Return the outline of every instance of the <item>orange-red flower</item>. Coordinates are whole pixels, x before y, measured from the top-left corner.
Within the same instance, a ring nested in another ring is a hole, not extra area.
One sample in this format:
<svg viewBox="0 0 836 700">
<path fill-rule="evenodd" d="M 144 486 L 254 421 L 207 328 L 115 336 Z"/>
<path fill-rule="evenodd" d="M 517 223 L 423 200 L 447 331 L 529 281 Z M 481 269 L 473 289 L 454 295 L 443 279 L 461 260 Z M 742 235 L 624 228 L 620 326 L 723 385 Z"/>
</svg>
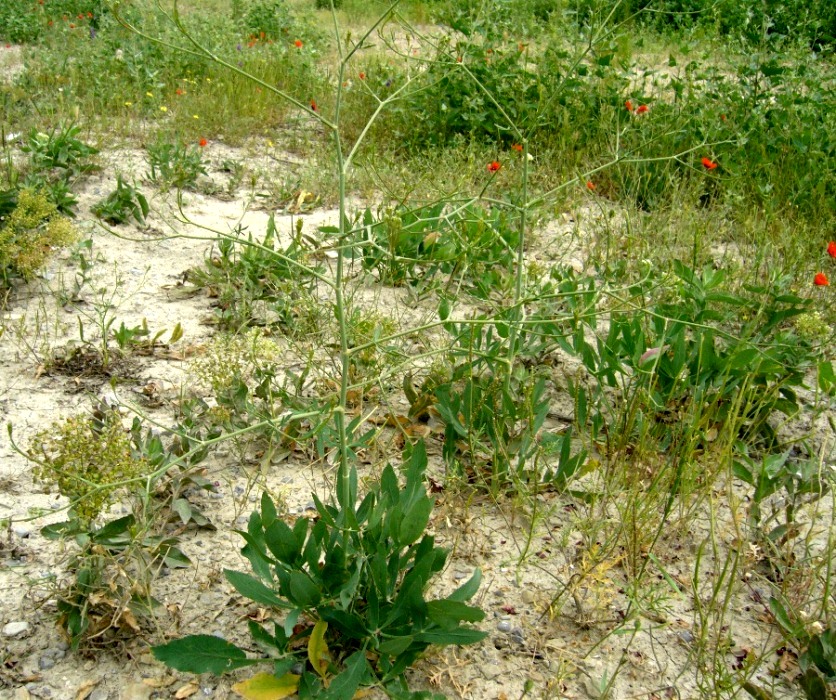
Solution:
<svg viewBox="0 0 836 700">
<path fill-rule="evenodd" d="M 317 105 L 315 101 L 313 100 L 311 100 L 310 105 L 311 110 L 315 112 L 317 111 Z"/>
<path fill-rule="evenodd" d="M 363 72 L 360 72 L 358 76 L 360 80 L 365 80 L 366 76 L 367 75 Z"/>
<path fill-rule="evenodd" d="M 587 181 L 586 184 L 587 189 L 591 190 L 589 191 L 593 191 L 596 189 L 596 185 L 591 181 Z"/>
<path fill-rule="evenodd" d="M 636 110 L 636 114 L 641 114 L 645 113 L 649 110 L 648 106 L 643 104 L 639 106 Z"/>
<path fill-rule="evenodd" d="M 522 144 L 516 143 L 511 146 L 512 150 L 519 152 L 523 152 L 523 148 Z"/>
<path fill-rule="evenodd" d="M 177 88 L 175 91 L 176 95 L 181 96 L 185 94 L 184 90 L 180 89 L 182 88 Z"/>
<path fill-rule="evenodd" d="M 625 107 L 627 111 L 632 112 L 633 110 L 633 106 L 631 101 L 627 100 L 625 103 Z"/>
<path fill-rule="evenodd" d="M 718 163 L 713 161 L 707 157 L 702 157 L 701 162 L 704 167 L 709 170 L 713 170 L 718 167 Z"/>
<path fill-rule="evenodd" d="M 494 173 L 498 171 L 501 167 L 501 164 L 497 161 L 493 161 L 487 165 L 487 168 L 489 172 Z"/>
<path fill-rule="evenodd" d="M 207 146 L 208 142 L 206 138 L 201 138 L 199 141 L 199 146 L 202 148 L 206 146 Z"/>
<path fill-rule="evenodd" d="M 303 44 L 303 42 L 299 39 L 298 39 L 294 41 L 294 46 L 297 48 L 302 48 Z"/>
<path fill-rule="evenodd" d="M 827 248 L 827 252 L 831 258 L 836 258 L 836 241 L 832 241 L 828 244 Z"/>
<path fill-rule="evenodd" d="M 814 277 L 814 284 L 817 286 L 829 286 L 829 280 L 827 276 L 823 273 L 819 272 Z"/>
</svg>

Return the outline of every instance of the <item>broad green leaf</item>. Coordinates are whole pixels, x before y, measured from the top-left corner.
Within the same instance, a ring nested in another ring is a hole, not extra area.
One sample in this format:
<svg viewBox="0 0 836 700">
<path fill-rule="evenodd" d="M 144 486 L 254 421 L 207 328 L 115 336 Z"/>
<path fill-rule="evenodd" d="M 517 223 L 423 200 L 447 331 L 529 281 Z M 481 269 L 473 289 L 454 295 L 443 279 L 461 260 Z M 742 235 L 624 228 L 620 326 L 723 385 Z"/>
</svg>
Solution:
<svg viewBox="0 0 836 700">
<path fill-rule="evenodd" d="M 457 629 L 449 630 L 429 630 L 416 635 L 416 641 L 439 645 L 448 645 L 452 644 L 461 645 L 476 643 L 487 637 L 487 633 L 474 629 L 462 627 Z"/>
<path fill-rule="evenodd" d="M 235 692 L 247 700 L 280 700 L 296 693 L 299 685 L 299 675 L 288 673 L 281 677 L 266 673 L 259 673 L 251 678 L 235 684 L 232 688 Z"/>
<path fill-rule="evenodd" d="M 331 656 L 324 638 L 328 626 L 327 622 L 320 620 L 315 625 L 310 636 L 307 649 L 309 660 L 315 671 L 323 678 L 325 678 L 330 660 Z"/>
<path fill-rule="evenodd" d="M 280 519 L 276 519 L 265 531 L 265 543 L 272 554 L 276 557 L 278 561 L 291 565 L 294 565 L 300 553 L 301 547 L 297 547 L 296 538 L 292 529 Z"/>
<path fill-rule="evenodd" d="M 433 507 L 433 501 L 429 498 L 425 496 L 418 500 L 404 516 L 400 523 L 398 530 L 398 540 L 401 545 L 409 545 L 416 541 L 423 533 L 427 526 Z"/>
<path fill-rule="evenodd" d="M 183 524 L 187 524 L 192 516 L 191 504 L 184 498 L 179 498 L 174 500 L 171 506 L 174 511 L 178 514 Z"/>
<path fill-rule="evenodd" d="M 332 680 L 327 690 L 323 695 L 323 700 L 352 700 L 367 672 L 367 665 L 365 654 L 362 650 L 354 653 L 348 659 L 344 670 Z"/>
<path fill-rule="evenodd" d="M 378 650 L 380 653 L 395 657 L 404 652 L 415 640 L 413 636 L 404 636 L 387 640 L 378 645 Z"/>
<path fill-rule="evenodd" d="M 468 600 L 473 597 L 477 591 L 481 582 L 481 571 L 478 567 L 474 572 L 470 579 L 463 584 L 447 597 L 447 600 L 463 602 Z"/>
<path fill-rule="evenodd" d="M 427 612 L 429 619 L 442 627 L 452 629 L 461 621 L 474 622 L 478 622 L 484 619 L 485 614 L 481 609 L 470 606 L 463 602 L 448 600 L 434 600 L 427 603 Z"/>
<path fill-rule="evenodd" d="M 241 572 L 229 570 L 223 570 L 227 579 L 240 594 L 255 602 L 272 607 L 287 608 L 292 607 L 289 603 L 281 598 L 272 590 L 251 575 Z"/>
<path fill-rule="evenodd" d="M 176 640 L 164 645 L 152 647 L 154 658 L 177 670 L 196 674 L 207 673 L 220 674 L 262 662 L 262 659 L 248 659 L 244 651 L 232 644 L 218 637 L 211 635 L 193 635 Z"/>
</svg>

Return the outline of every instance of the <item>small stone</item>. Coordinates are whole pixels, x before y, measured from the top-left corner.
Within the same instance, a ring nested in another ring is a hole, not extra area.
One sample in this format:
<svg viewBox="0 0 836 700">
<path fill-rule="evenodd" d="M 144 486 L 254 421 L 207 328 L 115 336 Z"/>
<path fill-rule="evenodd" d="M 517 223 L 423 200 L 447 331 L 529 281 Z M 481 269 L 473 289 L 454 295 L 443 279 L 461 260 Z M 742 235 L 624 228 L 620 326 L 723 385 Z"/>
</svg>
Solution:
<svg viewBox="0 0 836 700">
<path fill-rule="evenodd" d="M 468 578 L 468 574 L 464 572 L 455 572 L 453 577 L 455 581 L 463 580 L 467 578 Z"/>
<path fill-rule="evenodd" d="M 524 643 L 524 633 L 521 627 L 517 627 L 512 629 L 510 633 L 512 640 L 520 644 Z"/>
<path fill-rule="evenodd" d="M 233 490 L 233 494 L 237 497 L 243 496 L 245 492 L 245 488 L 242 486 L 238 485 L 236 486 L 235 486 Z"/>
<path fill-rule="evenodd" d="M 110 694 L 105 690 L 101 688 L 97 688 L 88 696 L 87 700 L 108 700 Z"/>
<path fill-rule="evenodd" d="M 21 525 L 17 525 L 12 528 L 13 533 L 18 537 L 22 539 L 26 539 L 30 536 L 32 531 L 31 528 Z"/>
<path fill-rule="evenodd" d="M 255 493 L 251 493 L 248 497 L 249 502 L 254 503 L 255 503 L 259 500 L 259 496 Z"/>
<path fill-rule="evenodd" d="M 503 620 L 498 623 L 497 628 L 500 632 L 507 633 L 511 631 L 512 627 L 511 623 L 507 620 Z"/>
<path fill-rule="evenodd" d="M 249 517 L 244 515 L 240 515 L 236 520 L 236 524 L 241 525 L 247 525 L 249 521 Z"/>
<path fill-rule="evenodd" d="M 17 622 L 12 622 L 8 623 L 4 626 L 2 631 L 4 636 L 9 637 L 16 637 L 21 636 L 29 632 L 31 628 L 30 622 L 22 621 Z"/>
<path fill-rule="evenodd" d="M 214 688 L 210 686 L 206 686 L 202 688 L 202 694 L 206 697 L 210 697 L 212 696 L 214 692 Z"/>
<path fill-rule="evenodd" d="M 694 641 L 694 637 L 692 633 L 688 630 L 684 630 L 677 633 L 680 640 L 686 644 L 690 644 Z"/>
<path fill-rule="evenodd" d="M 45 671 L 50 669 L 55 666 L 55 659 L 45 654 L 39 658 L 38 665 L 39 669 Z"/>
<path fill-rule="evenodd" d="M 211 632 L 212 636 L 214 636 L 221 639 L 224 639 L 224 634 L 222 630 L 217 629 Z"/>
<path fill-rule="evenodd" d="M 62 650 L 60 651 L 66 652 L 70 647 L 70 643 L 65 640 L 61 640 L 57 641 L 55 645 L 57 649 Z"/>
</svg>

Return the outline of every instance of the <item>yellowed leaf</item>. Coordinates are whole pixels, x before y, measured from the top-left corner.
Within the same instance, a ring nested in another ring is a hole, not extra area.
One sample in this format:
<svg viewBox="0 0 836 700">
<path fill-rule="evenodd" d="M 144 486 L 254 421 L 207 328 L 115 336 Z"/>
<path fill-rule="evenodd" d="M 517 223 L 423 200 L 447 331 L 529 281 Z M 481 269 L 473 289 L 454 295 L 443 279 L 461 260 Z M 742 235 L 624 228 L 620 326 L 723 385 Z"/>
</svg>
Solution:
<svg viewBox="0 0 836 700">
<path fill-rule="evenodd" d="M 299 676 L 288 673 L 281 677 L 266 673 L 259 673 L 251 678 L 234 685 L 232 689 L 239 695 L 247 700 L 280 700 L 296 693 L 299 683 Z"/>
<path fill-rule="evenodd" d="M 315 624 L 308 643 L 308 657 L 312 665 L 321 677 L 325 678 L 330 658 L 330 653 L 324 638 L 328 623 L 324 621 L 320 621 Z"/>
<path fill-rule="evenodd" d="M 175 692 L 174 696 L 176 700 L 182 700 L 191 696 L 198 692 L 199 688 L 197 684 L 191 682 L 182 686 Z"/>
</svg>

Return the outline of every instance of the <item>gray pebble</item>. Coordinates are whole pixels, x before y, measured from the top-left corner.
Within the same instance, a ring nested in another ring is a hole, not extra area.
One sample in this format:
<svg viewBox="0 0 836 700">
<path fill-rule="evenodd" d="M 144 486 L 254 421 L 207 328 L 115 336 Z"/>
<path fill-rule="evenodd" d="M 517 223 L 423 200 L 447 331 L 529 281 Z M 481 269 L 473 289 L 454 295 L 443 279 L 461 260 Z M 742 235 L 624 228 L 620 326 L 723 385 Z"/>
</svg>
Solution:
<svg viewBox="0 0 836 700">
<path fill-rule="evenodd" d="M 249 516 L 244 515 L 240 515 L 236 520 L 236 524 L 241 525 L 247 525 L 249 521 Z"/>
<path fill-rule="evenodd" d="M 23 539 L 28 538 L 31 534 L 31 528 L 21 525 L 17 525 L 12 528 L 13 533 L 17 536 Z"/>
<path fill-rule="evenodd" d="M 500 632 L 507 633 L 511 631 L 512 627 L 510 621 L 503 620 L 498 623 L 497 628 Z"/>
<path fill-rule="evenodd" d="M 524 639 L 524 633 L 522 629 L 518 627 L 512 629 L 510 633 L 511 638 L 518 643 L 522 644 Z"/>
<path fill-rule="evenodd" d="M 31 628 L 30 622 L 22 621 L 17 622 L 10 622 L 5 625 L 2 630 L 3 635 L 7 637 L 17 637 L 25 634 L 29 632 Z"/>
<path fill-rule="evenodd" d="M 206 686 L 202 688 L 202 692 L 204 696 L 208 697 L 212 696 L 214 692 L 214 688 L 210 686 Z"/>
<path fill-rule="evenodd" d="M 61 651 L 65 652 L 70 648 L 70 644 L 66 640 L 60 639 L 62 640 L 57 641 L 55 645 L 57 649 L 61 650 Z"/>
<path fill-rule="evenodd" d="M 219 491 L 215 491 L 217 492 L 212 492 L 209 494 L 209 498 L 217 500 L 224 498 L 224 494 Z"/>
<path fill-rule="evenodd" d="M 456 572 L 455 571 L 453 579 L 458 581 L 461 580 L 468 578 L 468 574 L 463 572 Z"/>
<path fill-rule="evenodd" d="M 259 500 L 259 496 L 258 495 L 254 493 L 250 493 L 248 497 L 249 502 L 254 503 L 255 503 Z"/>
<path fill-rule="evenodd" d="M 54 667 L 56 662 L 54 658 L 45 654 L 40 657 L 38 661 L 38 665 L 39 669 L 45 671 L 50 669 Z"/>
<path fill-rule="evenodd" d="M 238 485 L 240 486 L 235 486 L 233 490 L 233 494 L 237 497 L 244 495 L 246 489 L 242 486 Z"/>
<path fill-rule="evenodd" d="M 224 639 L 224 635 L 223 631 L 218 629 L 211 632 L 211 635 L 221 639 Z"/>
<path fill-rule="evenodd" d="M 108 700 L 110 694 L 105 690 L 101 688 L 97 688 L 89 695 L 87 700 Z"/>
<path fill-rule="evenodd" d="M 689 644 L 694 641 L 694 636 L 689 630 L 685 630 L 678 633 L 678 636 L 683 643 Z"/>
</svg>

